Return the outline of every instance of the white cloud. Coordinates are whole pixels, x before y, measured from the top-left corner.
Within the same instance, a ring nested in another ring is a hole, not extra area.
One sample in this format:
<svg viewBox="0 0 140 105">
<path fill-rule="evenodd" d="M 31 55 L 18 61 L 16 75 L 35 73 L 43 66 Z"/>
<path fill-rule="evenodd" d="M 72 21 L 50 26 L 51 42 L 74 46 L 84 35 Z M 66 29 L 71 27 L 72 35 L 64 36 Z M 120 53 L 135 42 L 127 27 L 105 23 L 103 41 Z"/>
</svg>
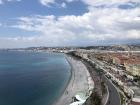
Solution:
<svg viewBox="0 0 140 105">
<path fill-rule="evenodd" d="M 112 6 L 113 7 L 117 7 L 119 5 L 127 3 L 128 3 L 130 6 L 132 2 L 135 3 L 140 3 L 140 0 L 63 0 L 68 3 L 78 1 L 80 1 L 88 5 L 90 10 L 92 7 L 99 6 L 103 6 L 108 7 Z M 57 3 L 57 0 L 39 0 L 41 4 L 46 6 L 50 6 L 51 4 L 57 4 L 57 5 L 54 6 L 56 6 L 59 5 Z M 64 1 L 61 5 L 61 7 L 65 6 L 65 5 Z"/>
<path fill-rule="evenodd" d="M 140 30 L 130 30 L 129 32 L 128 30 L 126 34 L 128 34 L 128 38 L 133 39 L 140 39 Z"/>
<path fill-rule="evenodd" d="M 89 5 L 93 6 L 98 5 L 104 5 L 117 4 L 121 4 L 131 2 L 136 2 L 140 3 L 140 1 L 138 0 L 81 0 L 84 2 Z"/>
<path fill-rule="evenodd" d="M 0 0 L 0 4 L 4 3 L 2 1 L 2 0 Z"/>
<path fill-rule="evenodd" d="M 49 45 L 66 45 L 73 44 L 71 45 L 91 44 L 99 44 L 102 42 L 108 42 L 109 44 L 109 41 L 114 42 L 134 40 L 140 40 L 140 16 L 140 8 L 122 10 L 118 8 L 113 8 L 111 9 L 105 8 L 103 9 L 94 9 L 94 11 L 90 11 L 80 16 L 73 16 L 75 15 L 67 16 L 63 16 L 57 17 L 52 15 L 50 16 L 41 16 L 23 17 L 19 18 L 19 23 L 18 21 L 17 25 L 12 26 L 12 27 L 21 29 L 29 31 L 33 31 L 40 32 L 39 36 L 34 38 L 33 41 L 35 40 L 39 42 L 39 40 L 45 44 L 45 42 Z"/>
<path fill-rule="evenodd" d="M 65 2 L 59 3 L 56 2 L 56 0 L 39 0 L 42 5 L 49 7 L 51 7 L 51 5 L 52 5 L 59 8 L 66 8 L 67 6 Z"/>
<path fill-rule="evenodd" d="M 40 46 L 46 44 L 40 40 L 38 39 L 40 38 L 32 37 L 18 37 L 12 38 L 14 37 L 10 37 L 8 38 L 0 38 L 0 44 L 1 42 L 0 47 L 1 48 L 12 48 L 19 47 L 19 48 L 23 47 L 27 47 L 36 45 Z M 36 40 L 37 39 L 39 40 Z"/>
<path fill-rule="evenodd" d="M 108 5 L 125 3 L 131 1 L 133 0 L 131 0 L 80 0 L 87 4 L 89 8 L 90 8 L 88 12 L 80 16 L 68 15 L 64 16 L 60 16 L 58 17 L 53 15 L 45 16 L 38 15 L 26 17 L 21 17 L 17 18 L 17 23 L 9 27 L 16 28 L 21 29 L 21 30 L 37 32 L 38 36 L 25 37 L 5 38 L 0 38 L 0 43 L 1 41 L 0 47 L 6 46 L 5 47 L 23 46 L 27 47 L 28 46 L 54 46 L 75 45 L 89 45 L 98 44 L 124 42 L 136 41 L 140 40 L 140 8 L 136 7 L 137 8 L 128 9 L 110 8 L 104 7 L 106 8 L 94 8 L 94 6 L 99 5 L 104 5 L 102 4 Z M 40 0 L 40 4 L 41 3 L 46 6 L 50 6 L 52 4 L 56 4 L 57 6 L 65 8 L 67 6 L 65 3 L 77 1 L 78 0 L 66 0 L 66 1 L 59 4 L 57 4 L 55 0 Z M 139 2 L 139 0 L 134 0 L 132 1 L 136 2 Z M 6 43 L 9 42 L 8 44 Z"/>
<path fill-rule="evenodd" d="M 66 6 L 67 8 L 66 3 L 63 2 L 61 5 L 62 8 L 66 8 Z"/>
<path fill-rule="evenodd" d="M 77 1 L 79 0 L 64 0 L 67 2 L 72 2 Z"/>
<path fill-rule="evenodd" d="M 50 4 L 54 4 L 55 2 L 55 0 L 39 0 L 42 5 L 46 6 L 50 6 Z"/>
<path fill-rule="evenodd" d="M 130 5 L 130 6 L 134 5 L 131 3 L 140 3 L 140 0 L 65 0 L 66 2 L 70 2 L 81 1 L 87 5 L 88 5 L 89 10 L 90 9 L 94 9 L 92 8 L 97 6 L 106 7 L 110 7 L 108 8 L 112 7 L 116 7 L 115 8 L 122 4 L 126 4 L 126 3 Z"/>
<path fill-rule="evenodd" d="M 4 4 L 6 2 L 20 2 L 22 0 L 0 0 L 0 4 Z"/>
</svg>

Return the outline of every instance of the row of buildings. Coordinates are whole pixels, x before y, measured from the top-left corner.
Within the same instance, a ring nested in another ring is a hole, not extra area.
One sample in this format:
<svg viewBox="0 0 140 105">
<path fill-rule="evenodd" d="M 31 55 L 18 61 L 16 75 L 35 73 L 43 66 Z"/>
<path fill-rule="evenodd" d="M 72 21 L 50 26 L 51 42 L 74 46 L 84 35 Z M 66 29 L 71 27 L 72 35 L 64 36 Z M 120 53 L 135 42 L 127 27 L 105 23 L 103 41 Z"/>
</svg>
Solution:
<svg viewBox="0 0 140 105">
<path fill-rule="evenodd" d="M 121 53 L 103 53 L 101 54 L 97 53 L 99 54 L 94 54 L 95 57 L 100 60 L 106 61 L 106 62 L 114 64 L 119 66 L 120 67 L 121 67 L 126 70 L 126 71 L 132 75 L 136 76 L 140 76 L 140 55 L 136 54 Z"/>
<path fill-rule="evenodd" d="M 140 105 L 140 80 L 139 80 L 136 82 L 134 81 L 134 77 L 138 77 L 139 78 L 140 76 L 140 54 L 134 53 L 94 53 L 96 54 L 92 54 L 89 56 L 94 58 L 94 57 L 100 61 L 105 63 L 109 64 L 111 66 L 107 66 L 111 69 L 107 69 L 106 67 L 107 73 L 108 74 L 112 77 L 113 82 L 114 81 L 117 82 L 118 85 L 122 88 L 124 92 L 128 94 L 130 93 L 132 96 L 132 105 Z"/>
<path fill-rule="evenodd" d="M 98 65 L 99 64 L 101 69 L 106 71 L 107 75 L 109 75 L 110 76 L 112 81 L 116 82 L 120 87 L 127 95 L 132 97 L 131 103 L 133 104 L 131 105 L 140 105 L 140 88 L 138 82 L 135 82 L 134 79 L 136 77 L 140 77 L 140 53 L 131 53 L 125 52 L 121 53 L 115 52 L 104 52 L 106 53 L 101 52 L 95 53 L 97 52 L 77 52 L 77 56 L 78 55 L 84 58 L 91 59 L 93 61 L 98 61 Z M 96 60 L 97 59 L 99 60 Z"/>
</svg>

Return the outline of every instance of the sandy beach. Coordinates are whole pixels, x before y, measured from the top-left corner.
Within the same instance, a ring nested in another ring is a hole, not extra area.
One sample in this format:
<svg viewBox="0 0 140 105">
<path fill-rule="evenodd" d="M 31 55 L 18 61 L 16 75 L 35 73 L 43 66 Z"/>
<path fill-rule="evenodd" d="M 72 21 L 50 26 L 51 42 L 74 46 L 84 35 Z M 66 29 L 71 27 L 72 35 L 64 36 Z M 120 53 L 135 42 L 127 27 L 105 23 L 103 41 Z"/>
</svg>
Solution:
<svg viewBox="0 0 140 105">
<path fill-rule="evenodd" d="M 72 98 L 79 92 L 87 92 L 91 89 L 89 88 L 93 88 L 94 87 L 94 83 L 91 78 L 89 73 L 85 65 L 80 61 L 73 58 L 69 56 L 66 56 L 66 58 L 68 61 L 71 67 L 72 73 L 72 75 L 68 85 L 65 90 L 63 94 L 62 95 L 54 105 L 68 105 L 72 103 Z"/>
</svg>

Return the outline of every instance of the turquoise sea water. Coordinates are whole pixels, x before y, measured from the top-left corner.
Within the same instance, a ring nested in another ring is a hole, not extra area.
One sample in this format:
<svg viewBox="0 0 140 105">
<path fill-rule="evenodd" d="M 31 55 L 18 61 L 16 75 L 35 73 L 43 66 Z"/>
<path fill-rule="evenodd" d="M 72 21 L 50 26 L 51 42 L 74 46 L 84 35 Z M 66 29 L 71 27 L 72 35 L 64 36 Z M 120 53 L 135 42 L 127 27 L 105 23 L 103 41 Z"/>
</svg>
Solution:
<svg viewBox="0 0 140 105">
<path fill-rule="evenodd" d="M 38 52 L 26 52 L 8 51 L 10 52 L 4 51 L 0 51 L 0 105 L 52 105 L 52 104 L 59 96 L 63 91 L 65 86 L 67 84 L 71 74 L 70 71 L 70 67 L 63 54 L 48 53 Z"/>
</svg>

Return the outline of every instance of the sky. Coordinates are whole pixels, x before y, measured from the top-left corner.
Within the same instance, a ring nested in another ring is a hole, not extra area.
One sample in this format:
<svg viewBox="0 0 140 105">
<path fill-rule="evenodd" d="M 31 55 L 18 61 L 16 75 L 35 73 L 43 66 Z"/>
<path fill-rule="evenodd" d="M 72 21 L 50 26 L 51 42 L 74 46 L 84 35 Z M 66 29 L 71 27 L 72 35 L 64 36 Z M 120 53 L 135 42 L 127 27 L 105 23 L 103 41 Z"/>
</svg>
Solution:
<svg viewBox="0 0 140 105">
<path fill-rule="evenodd" d="M 136 43 L 140 43 L 140 0 L 0 0 L 0 48 L 12 48 L 40 46 L 85 46 L 104 45 Z"/>
</svg>

